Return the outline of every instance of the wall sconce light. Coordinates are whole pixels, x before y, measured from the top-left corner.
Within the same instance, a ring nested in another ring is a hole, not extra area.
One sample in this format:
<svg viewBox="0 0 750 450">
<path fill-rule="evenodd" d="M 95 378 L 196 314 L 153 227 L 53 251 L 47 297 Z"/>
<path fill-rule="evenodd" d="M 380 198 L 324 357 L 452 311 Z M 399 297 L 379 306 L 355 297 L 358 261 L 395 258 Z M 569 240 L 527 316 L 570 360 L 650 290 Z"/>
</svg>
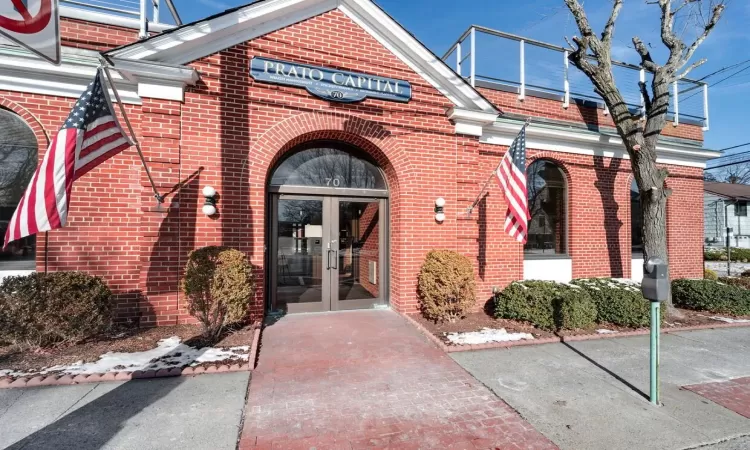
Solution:
<svg viewBox="0 0 750 450">
<path fill-rule="evenodd" d="M 445 220 L 444 207 L 446 202 L 444 198 L 440 197 L 436 199 L 434 213 L 435 211 L 435 218 L 436 222 L 441 223 Z"/>
<path fill-rule="evenodd" d="M 210 186 L 205 186 L 202 192 L 205 198 L 205 202 L 202 208 L 202 212 L 207 216 L 211 216 L 217 213 L 216 202 L 216 196 L 217 192 L 214 188 Z"/>
</svg>

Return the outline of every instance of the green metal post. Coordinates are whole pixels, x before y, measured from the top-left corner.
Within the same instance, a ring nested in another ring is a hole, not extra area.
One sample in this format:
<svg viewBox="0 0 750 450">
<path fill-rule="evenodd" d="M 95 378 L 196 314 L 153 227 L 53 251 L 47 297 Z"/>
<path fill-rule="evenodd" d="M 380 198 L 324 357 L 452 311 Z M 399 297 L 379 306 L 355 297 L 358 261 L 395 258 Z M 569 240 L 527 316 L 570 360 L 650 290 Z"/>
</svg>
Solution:
<svg viewBox="0 0 750 450">
<path fill-rule="evenodd" d="M 651 403 L 658 406 L 659 404 L 659 372 L 660 330 L 660 302 L 656 301 L 651 301 L 651 321 L 650 344 L 650 399 Z"/>
</svg>

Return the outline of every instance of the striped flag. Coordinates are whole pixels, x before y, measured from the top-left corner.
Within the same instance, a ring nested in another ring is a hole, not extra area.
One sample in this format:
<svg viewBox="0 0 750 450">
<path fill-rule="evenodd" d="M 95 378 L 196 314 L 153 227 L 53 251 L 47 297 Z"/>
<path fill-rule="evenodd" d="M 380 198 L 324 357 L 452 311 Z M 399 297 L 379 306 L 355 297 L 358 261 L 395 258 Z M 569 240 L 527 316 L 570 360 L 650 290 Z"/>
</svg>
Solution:
<svg viewBox="0 0 750 450">
<path fill-rule="evenodd" d="M 31 180 L 8 226 L 4 241 L 4 248 L 11 242 L 41 232 L 60 228 L 66 225 L 71 192 L 73 182 L 101 163 L 129 147 L 131 143 L 119 124 L 113 110 L 102 71 L 100 68 L 95 78 L 78 100 L 60 130 L 52 141 L 42 161 Z"/>
<path fill-rule="evenodd" d="M 530 218 L 528 206 L 526 168 L 526 148 L 525 125 L 504 156 L 496 171 L 508 208 L 504 228 L 508 234 L 519 242 L 526 243 L 528 232 L 528 222 Z"/>
</svg>

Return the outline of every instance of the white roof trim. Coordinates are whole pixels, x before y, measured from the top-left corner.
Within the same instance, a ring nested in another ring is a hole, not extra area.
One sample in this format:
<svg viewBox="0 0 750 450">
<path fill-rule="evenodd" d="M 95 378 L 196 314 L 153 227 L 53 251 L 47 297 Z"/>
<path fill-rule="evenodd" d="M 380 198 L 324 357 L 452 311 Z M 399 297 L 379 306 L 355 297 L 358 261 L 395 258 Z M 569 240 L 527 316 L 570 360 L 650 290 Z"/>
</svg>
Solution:
<svg viewBox="0 0 750 450">
<path fill-rule="evenodd" d="M 564 130 L 532 123 L 527 128 L 526 134 L 527 140 L 526 145 L 527 149 L 541 150 L 613 158 L 629 159 L 629 156 L 619 136 L 584 130 Z M 720 152 L 709 150 L 692 145 L 662 140 L 657 146 L 657 163 L 692 167 L 705 168 L 707 161 L 720 156 Z M 499 121 L 484 129 L 484 134 L 480 137 L 480 142 L 497 145 L 508 146 L 512 143 L 520 130 L 521 124 L 503 121 Z"/>
<path fill-rule="evenodd" d="M 498 110 L 458 75 L 370 0 L 265 0 L 247 6 L 147 40 L 109 52 L 113 56 L 122 59 L 157 61 L 170 64 L 184 64 L 332 10 L 337 8 L 370 34 L 387 49 L 454 103 L 457 108 L 496 114 Z"/>
<path fill-rule="evenodd" d="M 27 50 L 14 46 L 0 45 L 0 89 L 17 92 L 24 92 L 73 98 L 78 98 L 93 78 L 99 65 L 99 53 L 94 51 L 66 47 L 62 48 L 62 62 L 60 66 L 51 65 Z M 192 68 L 136 61 L 124 61 L 113 58 L 117 70 L 112 71 L 114 79 L 123 102 L 133 104 L 142 104 L 142 97 L 183 101 L 185 86 L 197 84 L 198 73 Z"/>
</svg>

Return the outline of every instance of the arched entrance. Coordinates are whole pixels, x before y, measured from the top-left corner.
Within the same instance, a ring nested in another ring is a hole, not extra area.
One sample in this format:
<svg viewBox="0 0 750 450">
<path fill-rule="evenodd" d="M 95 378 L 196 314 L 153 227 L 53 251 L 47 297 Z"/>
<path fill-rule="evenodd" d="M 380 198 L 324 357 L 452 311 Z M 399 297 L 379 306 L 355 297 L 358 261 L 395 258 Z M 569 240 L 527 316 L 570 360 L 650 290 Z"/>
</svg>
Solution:
<svg viewBox="0 0 750 450">
<path fill-rule="evenodd" d="M 269 233 L 270 251 L 268 280 L 269 312 L 301 313 L 371 308 L 387 304 L 388 256 L 388 188 L 382 171 L 366 153 L 356 147 L 336 141 L 313 141 L 295 148 L 278 163 L 271 173 L 269 185 Z"/>
</svg>

